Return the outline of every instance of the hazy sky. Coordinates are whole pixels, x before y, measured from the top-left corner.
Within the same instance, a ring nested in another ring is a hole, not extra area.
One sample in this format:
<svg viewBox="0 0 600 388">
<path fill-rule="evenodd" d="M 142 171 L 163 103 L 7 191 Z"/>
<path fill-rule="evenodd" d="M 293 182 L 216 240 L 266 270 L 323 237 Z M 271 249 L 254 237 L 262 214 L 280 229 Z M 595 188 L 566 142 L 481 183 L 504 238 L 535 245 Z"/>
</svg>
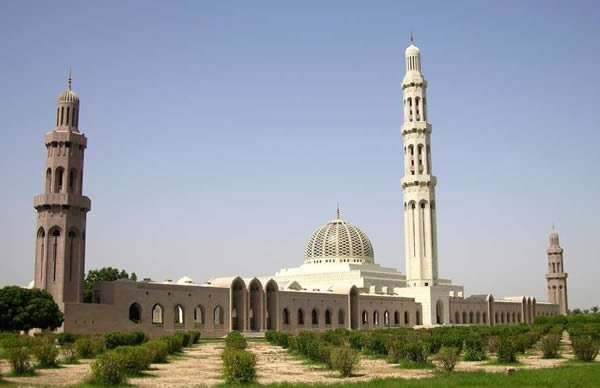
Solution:
<svg viewBox="0 0 600 388">
<path fill-rule="evenodd" d="M 496 297 L 527 294 L 546 301 L 546 250 L 552 223 L 557 224 L 565 254 L 571 308 L 600 304 L 597 279 L 600 274 L 598 235 L 600 228 L 599 123 L 600 4 L 596 1 L 441 1 L 437 2 L 365 1 L 92 2 L 7 1 L 0 4 L 0 103 L 2 115 L 0 162 L 2 213 L 0 220 L 0 284 L 26 284 L 33 278 L 35 213 L 31 198 L 43 190 L 44 133 L 52 129 L 57 95 L 65 88 L 67 68 L 73 66 L 74 89 L 81 97 L 80 127 L 87 137 L 84 191 L 93 201 L 87 227 L 87 269 L 112 265 L 159 281 L 189 275 L 198 282 L 224 275 L 265 275 L 303 262 L 303 246 L 315 228 L 333 218 L 339 200 L 343 218 L 359 226 L 372 238 L 376 262 L 404 270 L 402 203 L 401 82 L 408 36 L 414 30 L 428 83 L 429 118 L 433 126 L 432 143 L 433 172 L 438 178 L 437 195 L 440 275 L 464 286 L 467 294 L 492 292 Z"/>
</svg>

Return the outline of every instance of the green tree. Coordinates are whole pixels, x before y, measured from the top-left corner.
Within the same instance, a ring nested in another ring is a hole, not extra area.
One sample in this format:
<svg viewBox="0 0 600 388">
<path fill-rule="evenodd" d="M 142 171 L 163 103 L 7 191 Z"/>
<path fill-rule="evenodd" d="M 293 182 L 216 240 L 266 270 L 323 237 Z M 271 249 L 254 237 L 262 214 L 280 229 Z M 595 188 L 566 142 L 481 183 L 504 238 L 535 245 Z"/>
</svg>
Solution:
<svg viewBox="0 0 600 388">
<path fill-rule="evenodd" d="M 28 331 L 34 328 L 45 329 L 54 329 L 60 326 L 63 321 L 63 315 L 58 306 L 48 292 L 37 289 L 27 289 L 16 286 L 8 286 L 0 289 L 0 331 Z"/>
<path fill-rule="evenodd" d="M 99 281 L 114 281 L 120 279 L 128 279 L 132 280 L 137 281 L 137 276 L 133 271 L 130 276 L 125 270 L 120 270 L 116 268 L 108 267 L 102 267 L 104 268 L 87 271 L 88 273 L 84 281 L 84 303 L 91 303 L 93 298 L 93 292 L 94 284 Z"/>
<path fill-rule="evenodd" d="M 591 306 L 591 311 L 594 313 L 598 313 L 599 309 L 599 307 L 597 306 L 593 306 L 592 308 Z"/>
</svg>

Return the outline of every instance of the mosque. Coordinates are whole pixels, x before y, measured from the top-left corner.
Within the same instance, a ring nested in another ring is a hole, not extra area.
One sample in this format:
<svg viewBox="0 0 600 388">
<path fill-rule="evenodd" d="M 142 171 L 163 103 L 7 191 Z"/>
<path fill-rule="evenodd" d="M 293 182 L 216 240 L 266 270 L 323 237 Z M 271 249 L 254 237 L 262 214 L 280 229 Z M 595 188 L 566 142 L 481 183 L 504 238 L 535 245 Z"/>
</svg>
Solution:
<svg viewBox="0 0 600 388">
<path fill-rule="evenodd" d="M 377 264 L 369 237 L 358 227 L 341 218 L 339 208 L 335 218 L 315 230 L 306 243 L 303 262 L 299 267 L 281 269 L 272 276 L 214 278 L 200 284 L 186 276 L 176 282 L 145 279 L 141 281 L 122 280 L 97 283 L 93 292 L 93 303 L 83 303 L 83 285 L 85 270 L 86 217 L 91 208 L 91 200 L 83 194 L 84 154 L 88 139 L 79 129 L 79 98 L 72 88 L 70 75 L 67 90 L 59 95 L 54 129 L 45 135 L 47 154 L 44 193 L 34 197 L 34 206 L 37 212 L 35 271 L 34 287 L 49 291 L 66 316 L 61 330 L 74 333 L 141 330 L 155 336 L 178 330 L 199 330 L 204 337 L 220 337 L 233 330 L 246 331 L 282 330 L 292 332 L 338 328 L 352 329 L 477 324 L 486 325 L 532 323 L 536 315 L 567 314 L 567 286 L 558 234 L 554 231 L 550 234 L 547 281 L 549 302 L 538 302 L 535 297 L 525 296 L 497 298 L 490 294 L 465 296 L 463 287 L 439 277 L 435 193 L 437 178 L 432 174 L 431 125 L 427 120 L 427 83 L 421 70 L 421 54 L 412 40 L 405 52 L 406 72 L 402 81 L 404 121 L 401 128 L 404 145 L 404 176 L 401 181 L 403 193 L 405 258 L 406 274 Z"/>
</svg>

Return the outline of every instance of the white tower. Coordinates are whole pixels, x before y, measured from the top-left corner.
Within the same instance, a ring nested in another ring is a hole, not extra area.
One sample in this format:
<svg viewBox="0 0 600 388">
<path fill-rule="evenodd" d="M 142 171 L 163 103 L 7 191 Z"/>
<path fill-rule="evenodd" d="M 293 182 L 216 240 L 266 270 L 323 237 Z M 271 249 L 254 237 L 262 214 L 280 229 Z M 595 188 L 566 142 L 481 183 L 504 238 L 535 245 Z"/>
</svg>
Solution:
<svg viewBox="0 0 600 388">
<path fill-rule="evenodd" d="M 420 51 L 415 45 L 411 35 L 411 43 L 405 51 L 406 73 L 402 81 L 404 113 L 404 118 L 401 130 L 403 138 L 405 172 L 401 182 L 403 191 L 404 201 L 405 250 L 407 287 L 435 286 L 438 282 L 437 234 L 436 219 L 435 194 L 436 178 L 432 173 L 430 138 L 432 127 L 427 121 L 427 104 L 426 93 L 427 83 L 421 71 Z"/>
</svg>

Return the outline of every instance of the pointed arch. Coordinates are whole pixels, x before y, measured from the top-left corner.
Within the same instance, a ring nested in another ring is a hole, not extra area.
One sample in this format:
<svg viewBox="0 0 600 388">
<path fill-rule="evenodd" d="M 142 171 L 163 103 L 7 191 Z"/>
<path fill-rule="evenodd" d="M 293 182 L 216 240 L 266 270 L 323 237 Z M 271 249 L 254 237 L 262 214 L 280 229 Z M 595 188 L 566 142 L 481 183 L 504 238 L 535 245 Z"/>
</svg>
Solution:
<svg viewBox="0 0 600 388">
<path fill-rule="evenodd" d="M 178 304 L 174 307 L 174 322 L 176 326 L 183 326 L 185 323 L 185 311 L 182 305 Z"/>
<path fill-rule="evenodd" d="M 289 314 L 289 310 L 286 308 L 284 308 L 282 312 L 282 317 L 283 325 L 289 325 L 290 323 Z"/>
<path fill-rule="evenodd" d="M 129 315 L 129 320 L 137 324 L 141 322 L 142 312 L 142 307 L 136 301 L 129 306 L 129 312 L 128 317 Z"/>
<path fill-rule="evenodd" d="M 164 316 L 163 307 L 159 304 L 155 304 L 152 309 L 152 324 L 157 325 L 163 325 L 164 321 Z"/>
<path fill-rule="evenodd" d="M 278 304 L 279 292 L 277 283 L 271 278 L 266 284 L 266 320 L 267 330 L 279 330 L 278 313 Z M 289 323 L 289 312 L 288 314 L 288 325 Z"/>
<path fill-rule="evenodd" d="M 221 328 L 224 324 L 224 309 L 219 305 L 217 305 L 213 310 L 213 323 L 216 328 Z"/>
<path fill-rule="evenodd" d="M 299 308 L 297 314 L 297 325 L 300 326 L 304 326 L 305 324 L 304 314 L 304 310 L 301 308 Z"/>
<path fill-rule="evenodd" d="M 50 168 L 49 167 L 46 171 L 45 191 L 46 193 L 50 193 L 52 190 L 52 169 Z"/>
<path fill-rule="evenodd" d="M 338 312 L 338 326 L 344 326 L 345 324 L 345 317 L 344 310 L 340 308 Z"/>
<path fill-rule="evenodd" d="M 64 175 L 64 168 L 62 167 L 56 167 L 55 172 L 54 193 L 59 193 L 63 191 Z"/>
<path fill-rule="evenodd" d="M 384 326 L 390 326 L 390 315 L 388 311 L 386 309 L 383 314 L 383 322 Z"/>
<path fill-rule="evenodd" d="M 319 316 L 317 308 L 313 308 L 311 312 L 311 324 L 314 326 L 318 326 L 319 324 Z"/>
<path fill-rule="evenodd" d="M 205 308 L 201 305 L 197 305 L 194 309 L 194 325 L 197 326 L 204 326 L 205 322 Z"/>
<path fill-rule="evenodd" d="M 332 324 L 331 311 L 328 309 L 326 309 L 325 312 L 325 325 L 330 325 Z"/>
</svg>

